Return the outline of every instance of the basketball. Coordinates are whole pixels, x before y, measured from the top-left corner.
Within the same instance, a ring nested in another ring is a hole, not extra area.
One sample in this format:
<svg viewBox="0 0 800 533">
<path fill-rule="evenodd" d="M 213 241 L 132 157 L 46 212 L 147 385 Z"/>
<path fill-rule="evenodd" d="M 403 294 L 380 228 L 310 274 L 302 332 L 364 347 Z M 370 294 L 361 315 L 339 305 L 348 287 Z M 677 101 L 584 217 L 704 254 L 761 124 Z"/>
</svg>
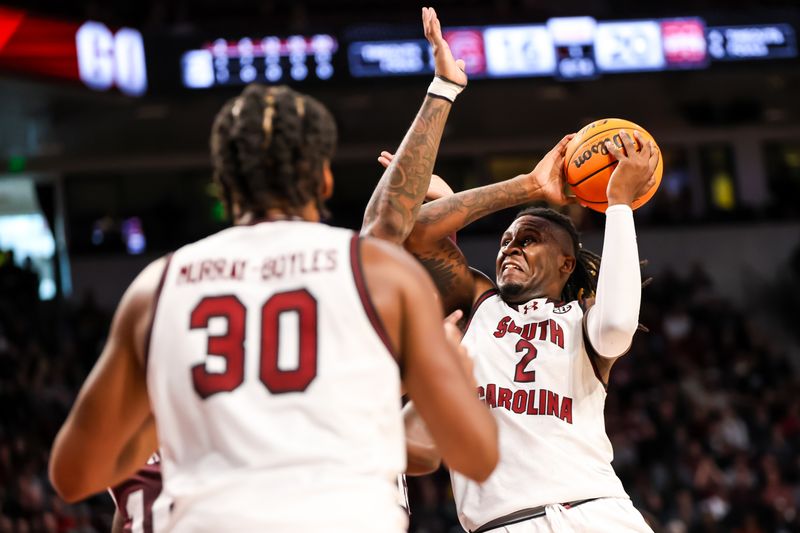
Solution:
<svg viewBox="0 0 800 533">
<path fill-rule="evenodd" d="M 606 194 L 608 182 L 618 162 L 605 146 L 605 141 L 610 140 L 620 149 L 624 150 L 619 134 L 623 129 L 633 136 L 634 131 L 638 131 L 645 140 L 655 141 L 651 135 L 639 125 L 623 119 L 611 118 L 592 122 L 580 130 L 567 146 L 565 157 L 565 171 L 568 183 L 582 206 L 604 213 L 608 206 Z M 631 208 L 636 209 L 651 199 L 661 183 L 663 168 L 662 159 L 660 155 L 655 171 L 655 183 L 646 193 L 634 201 Z M 634 138 L 634 142 L 639 150 L 639 142 Z"/>
</svg>

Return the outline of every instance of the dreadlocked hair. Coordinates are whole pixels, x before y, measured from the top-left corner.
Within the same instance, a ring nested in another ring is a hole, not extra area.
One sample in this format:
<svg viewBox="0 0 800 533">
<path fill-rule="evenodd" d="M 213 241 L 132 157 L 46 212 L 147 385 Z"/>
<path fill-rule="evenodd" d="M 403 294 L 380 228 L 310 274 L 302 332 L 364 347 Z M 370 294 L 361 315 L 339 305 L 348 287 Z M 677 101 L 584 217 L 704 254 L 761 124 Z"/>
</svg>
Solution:
<svg viewBox="0 0 800 533">
<path fill-rule="evenodd" d="M 601 258 L 598 254 L 582 248 L 578 231 L 570 218 L 550 208 L 536 207 L 530 207 L 519 212 L 515 218 L 519 218 L 523 216 L 533 216 L 545 219 L 555 224 L 563 229 L 570 235 L 573 247 L 572 253 L 576 259 L 576 264 L 562 291 L 562 300 L 566 302 L 595 297 Z"/>
<path fill-rule="evenodd" d="M 214 181 L 219 188 L 221 198 L 229 214 L 235 201 L 245 211 L 251 211 L 257 217 L 264 217 L 269 208 L 281 208 L 296 215 L 309 201 L 314 201 L 322 217 L 327 215 L 322 199 L 323 163 L 332 157 L 337 139 L 335 120 L 325 106 L 315 99 L 284 86 L 269 87 L 251 83 L 240 95 L 226 102 L 215 118 L 210 141 Z"/>
</svg>

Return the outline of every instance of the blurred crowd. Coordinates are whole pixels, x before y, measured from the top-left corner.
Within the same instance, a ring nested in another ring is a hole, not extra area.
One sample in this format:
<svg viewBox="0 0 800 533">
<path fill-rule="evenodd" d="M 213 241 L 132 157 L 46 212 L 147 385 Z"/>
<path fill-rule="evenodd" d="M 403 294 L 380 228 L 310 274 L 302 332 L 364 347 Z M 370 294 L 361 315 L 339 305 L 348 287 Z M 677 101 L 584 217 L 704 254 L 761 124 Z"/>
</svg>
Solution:
<svg viewBox="0 0 800 533">
<path fill-rule="evenodd" d="M 67 413 L 79 388 L 99 354 L 109 323 L 109 315 L 97 308 L 90 296 L 74 308 L 59 302 L 41 302 L 38 298 L 39 278 L 27 262 L 24 268 L 16 265 L 12 253 L 0 253 L 0 407 L 0 533 L 51 533 L 60 532 L 89 533 L 110 531 L 113 506 L 109 495 L 100 495 L 85 503 L 73 506 L 67 505 L 55 495 L 47 480 L 47 467 L 50 444 Z"/>
<path fill-rule="evenodd" d="M 637 507 L 649 518 L 656 532 L 682 533 L 709 532 L 760 533 L 800 531 L 800 371 L 787 343 L 776 340 L 785 326 L 777 322 L 769 323 L 768 300 L 739 309 L 715 291 L 708 275 L 698 266 L 686 277 L 663 271 L 644 291 L 641 321 L 651 331 L 638 334 L 631 352 L 613 367 L 606 408 L 606 426 L 615 450 L 614 466 Z M 0 419 L 0 532 L 109 532 L 113 508 L 110 497 L 104 493 L 80 505 L 66 505 L 55 496 L 47 481 L 48 448 L 78 389 L 102 347 L 111 315 L 86 297 L 77 305 L 38 301 L 36 275 L 6 259 L 0 262 Z M 413 531 L 423 533 L 459 531 L 447 473 L 441 469 L 436 475 L 410 479 Z M 800 271 L 789 273 L 800 288 Z"/>
</svg>

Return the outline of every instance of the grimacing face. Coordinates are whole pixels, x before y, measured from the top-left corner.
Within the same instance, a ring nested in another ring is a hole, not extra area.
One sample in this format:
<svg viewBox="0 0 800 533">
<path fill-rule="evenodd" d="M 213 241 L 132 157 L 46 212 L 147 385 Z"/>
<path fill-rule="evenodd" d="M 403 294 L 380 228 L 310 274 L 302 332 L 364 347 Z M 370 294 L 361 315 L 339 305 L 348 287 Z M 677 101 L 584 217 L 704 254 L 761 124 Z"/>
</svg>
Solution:
<svg viewBox="0 0 800 533">
<path fill-rule="evenodd" d="M 496 283 L 502 297 L 507 303 L 516 304 L 525 302 L 535 298 L 544 297 L 559 299 L 564 286 L 575 265 L 575 258 L 572 254 L 572 245 L 570 236 L 564 229 L 547 219 L 531 215 L 525 215 L 515 219 L 501 237 L 500 247 L 496 260 Z"/>
</svg>

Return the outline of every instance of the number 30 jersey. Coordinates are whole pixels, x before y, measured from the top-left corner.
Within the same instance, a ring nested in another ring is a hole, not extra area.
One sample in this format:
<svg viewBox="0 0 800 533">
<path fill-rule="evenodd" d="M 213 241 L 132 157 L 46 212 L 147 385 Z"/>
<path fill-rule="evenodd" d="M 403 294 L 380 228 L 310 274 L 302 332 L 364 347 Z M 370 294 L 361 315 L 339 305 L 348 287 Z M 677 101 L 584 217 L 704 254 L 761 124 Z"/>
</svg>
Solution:
<svg viewBox="0 0 800 533">
<path fill-rule="evenodd" d="M 507 305 L 495 291 L 490 291 L 479 299 L 462 342 L 473 356 L 479 396 L 491 410 L 499 427 L 500 462 L 487 481 L 478 485 L 453 471 L 452 482 L 459 518 L 464 529 L 473 530 L 490 521 L 527 508 L 599 497 L 628 497 L 611 465 L 613 450 L 605 431 L 604 416 L 605 388 L 586 349 L 591 349 L 583 334 L 583 310 L 577 301 L 560 305 L 542 297 L 518 306 Z"/>
<path fill-rule="evenodd" d="M 360 265 L 358 236 L 350 231 L 302 221 L 275 221 L 230 228 L 176 251 L 170 258 L 155 311 L 147 360 L 147 384 L 161 445 L 164 489 L 174 503 L 170 524 L 173 531 L 376 531 L 404 531 L 407 519 L 397 502 L 397 475 L 406 468 L 399 371 L 375 309 L 370 302 Z"/>
</svg>

